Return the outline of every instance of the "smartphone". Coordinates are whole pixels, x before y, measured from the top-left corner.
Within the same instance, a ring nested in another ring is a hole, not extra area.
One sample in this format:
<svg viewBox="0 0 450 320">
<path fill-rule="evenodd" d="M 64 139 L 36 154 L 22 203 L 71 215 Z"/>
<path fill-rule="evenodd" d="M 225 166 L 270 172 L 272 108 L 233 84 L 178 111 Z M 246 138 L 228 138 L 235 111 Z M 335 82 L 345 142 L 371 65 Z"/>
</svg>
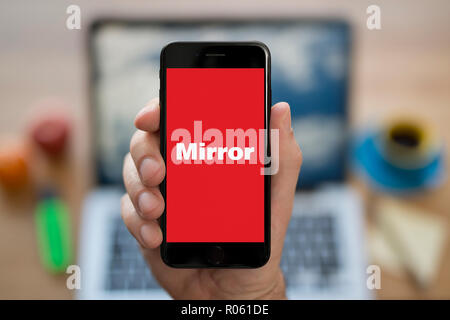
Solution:
<svg viewBox="0 0 450 320">
<path fill-rule="evenodd" d="M 270 78 L 270 53 L 266 45 L 259 42 L 175 42 L 167 45 L 161 50 L 160 71 L 160 101 L 161 109 L 160 126 L 161 150 L 166 166 L 166 176 L 160 188 L 165 200 L 165 210 L 160 221 L 163 233 L 161 252 L 162 260 L 169 266 L 183 268 L 257 268 L 265 264 L 270 256 L 270 175 L 266 169 L 270 166 L 270 138 L 269 129 L 271 97 Z"/>
</svg>

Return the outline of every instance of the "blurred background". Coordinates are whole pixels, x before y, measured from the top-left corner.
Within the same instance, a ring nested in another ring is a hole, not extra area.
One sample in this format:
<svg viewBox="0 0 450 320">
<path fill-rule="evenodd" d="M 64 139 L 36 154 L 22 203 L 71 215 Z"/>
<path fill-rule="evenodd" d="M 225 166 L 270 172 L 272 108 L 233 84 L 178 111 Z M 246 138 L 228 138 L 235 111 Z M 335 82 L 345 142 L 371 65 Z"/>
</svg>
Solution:
<svg viewBox="0 0 450 320">
<path fill-rule="evenodd" d="M 137 111 L 158 92 L 159 51 L 165 43 L 176 40 L 262 40 L 272 49 L 273 101 L 288 100 L 293 110 L 293 126 L 305 159 L 299 182 L 294 216 L 286 242 L 282 265 L 293 298 L 301 291 L 302 297 L 339 297 L 337 288 L 359 291 L 373 271 L 370 265 L 380 266 L 382 286 L 353 298 L 410 299 L 450 299 L 450 240 L 448 236 L 450 213 L 450 185 L 447 178 L 450 110 L 450 3 L 446 1 L 227 1 L 33 1 L 2 1 L 0 8 L 0 299 L 28 298 L 47 299 L 123 297 L 104 294 L 130 291 L 145 294 L 159 289 L 145 268 L 117 214 L 122 157 L 132 132 L 132 121 Z M 65 269 L 70 264 L 81 265 L 84 296 L 67 288 Z M 66 28 L 67 9 L 73 3 L 81 8 L 81 30 Z M 379 5 L 381 29 L 368 30 L 369 5 Z M 359 279 L 357 283 L 344 287 L 347 277 Z M 342 196 L 342 187 L 351 190 L 352 197 Z M 103 227 L 110 216 L 115 215 L 110 227 Z M 324 208 L 311 203 L 328 203 L 330 207 Z"/>
</svg>

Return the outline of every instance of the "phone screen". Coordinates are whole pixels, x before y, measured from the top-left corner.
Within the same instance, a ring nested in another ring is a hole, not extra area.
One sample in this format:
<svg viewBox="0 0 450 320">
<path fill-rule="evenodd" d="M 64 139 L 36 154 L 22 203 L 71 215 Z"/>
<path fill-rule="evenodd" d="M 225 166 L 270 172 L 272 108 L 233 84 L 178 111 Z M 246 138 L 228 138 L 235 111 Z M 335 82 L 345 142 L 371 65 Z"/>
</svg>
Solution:
<svg viewBox="0 0 450 320">
<path fill-rule="evenodd" d="M 262 173 L 264 162 L 265 86 L 265 68 L 166 68 L 166 238 L 167 242 L 255 242 L 259 243 L 264 242 L 264 177 Z"/>
</svg>

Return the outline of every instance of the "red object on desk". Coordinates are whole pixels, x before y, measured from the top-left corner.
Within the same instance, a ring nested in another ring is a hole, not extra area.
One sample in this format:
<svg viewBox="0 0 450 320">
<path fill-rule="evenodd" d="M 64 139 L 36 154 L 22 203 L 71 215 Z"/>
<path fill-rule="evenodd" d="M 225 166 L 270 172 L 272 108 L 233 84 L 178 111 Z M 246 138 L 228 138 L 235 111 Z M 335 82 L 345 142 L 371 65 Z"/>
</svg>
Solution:
<svg viewBox="0 0 450 320">
<path fill-rule="evenodd" d="M 35 124 L 32 126 L 31 133 L 33 140 L 48 154 L 52 156 L 58 155 L 62 153 L 66 146 L 69 134 L 70 128 L 69 121 L 65 116 L 61 115 L 49 115 L 44 118 L 37 120 Z"/>
</svg>

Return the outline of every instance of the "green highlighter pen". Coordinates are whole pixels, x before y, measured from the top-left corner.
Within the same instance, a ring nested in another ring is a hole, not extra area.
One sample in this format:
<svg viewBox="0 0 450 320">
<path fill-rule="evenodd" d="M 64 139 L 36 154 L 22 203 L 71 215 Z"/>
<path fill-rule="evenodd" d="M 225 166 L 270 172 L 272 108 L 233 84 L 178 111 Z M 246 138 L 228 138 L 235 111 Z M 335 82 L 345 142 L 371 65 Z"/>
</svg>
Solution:
<svg viewBox="0 0 450 320">
<path fill-rule="evenodd" d="M 65 272 L 72 260 L 72 248 L 70 224 L 70 218 L 65 204 L 56 196 L 54 192 L 46 192 L 38 201 L 35 213 L 35 220 L 40 257 L 41 261 L 45 268 L 51 272 L 56 273 Z"/>
</svg>

